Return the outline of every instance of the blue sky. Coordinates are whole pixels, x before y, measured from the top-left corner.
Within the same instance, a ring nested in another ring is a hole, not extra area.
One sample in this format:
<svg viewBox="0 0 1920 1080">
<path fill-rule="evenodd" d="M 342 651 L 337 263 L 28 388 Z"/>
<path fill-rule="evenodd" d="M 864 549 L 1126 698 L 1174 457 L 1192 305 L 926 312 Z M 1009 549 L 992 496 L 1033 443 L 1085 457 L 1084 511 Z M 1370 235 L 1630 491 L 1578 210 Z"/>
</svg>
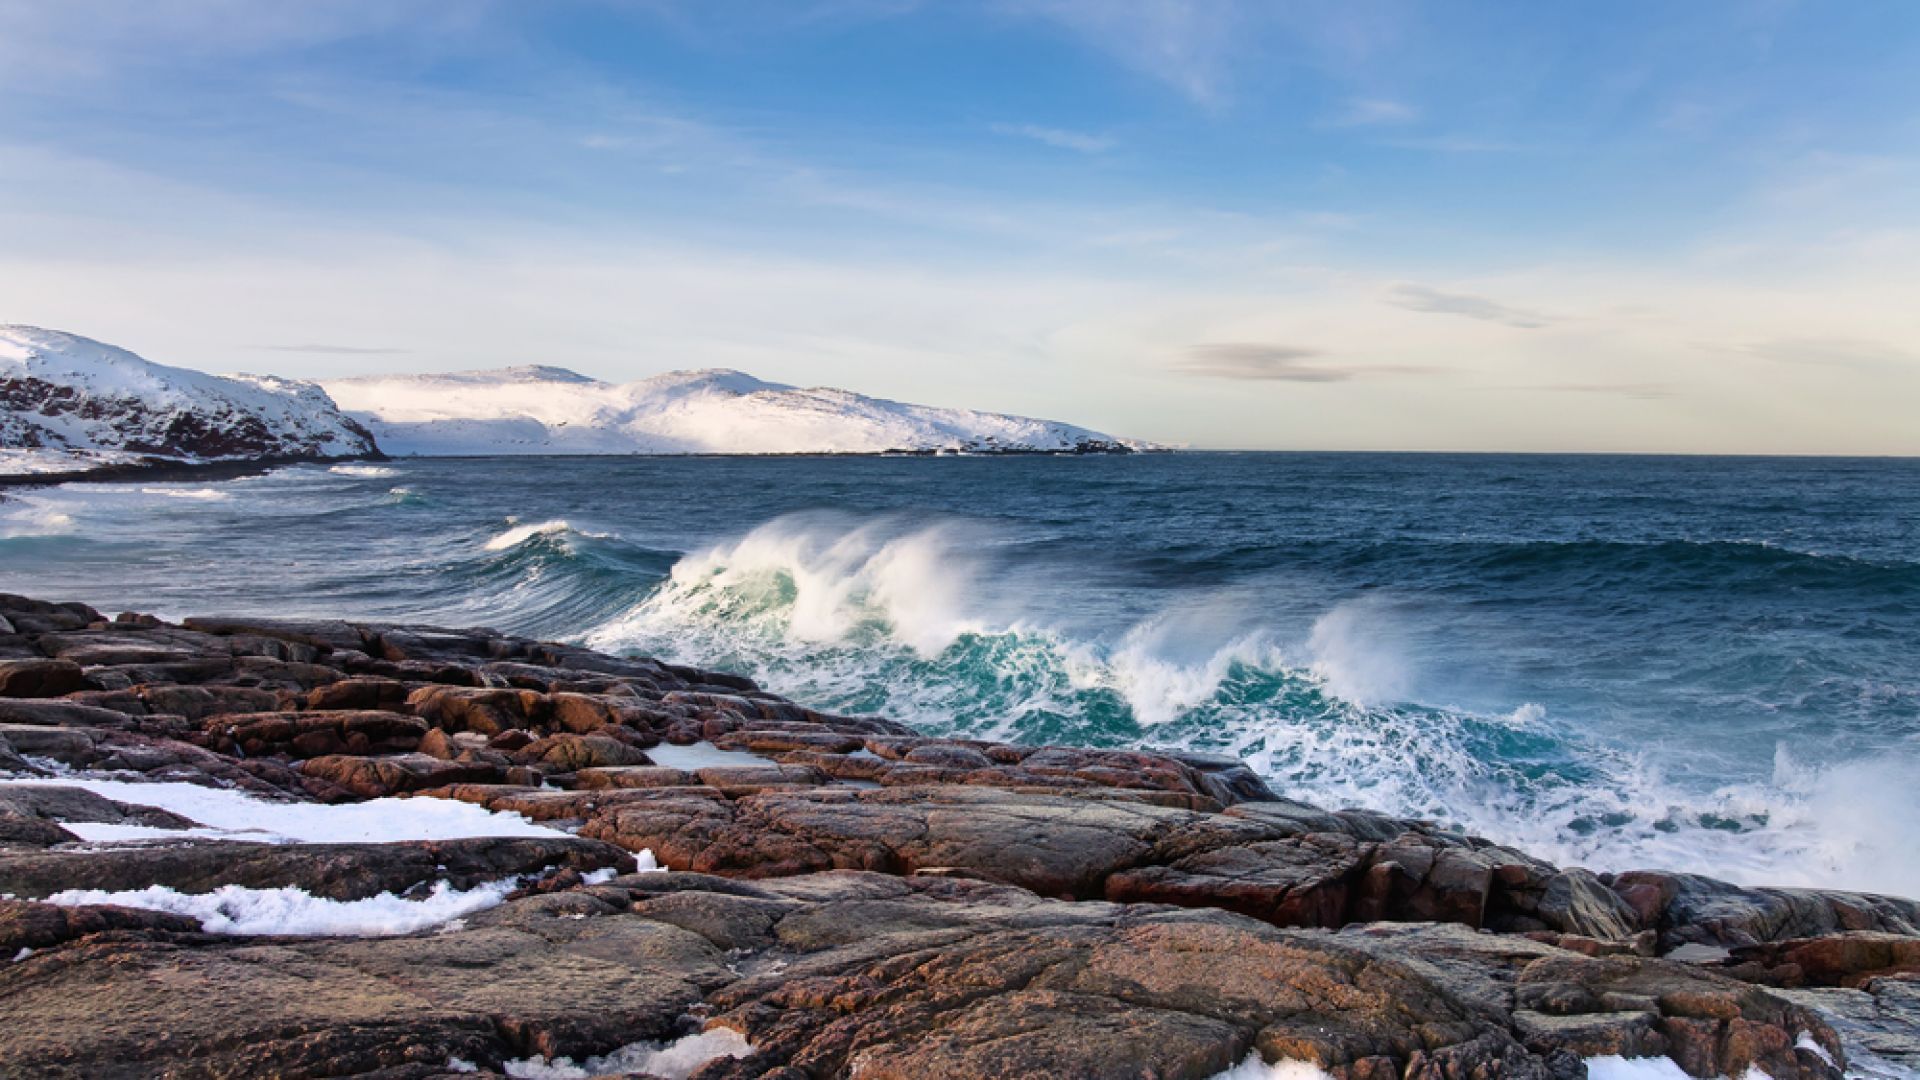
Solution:
<svg viewBox="0 0 1920 1080">
<path fill-rule="evenodd" d="M 548 362 L 619 380 L 681 367 L 732 366 L 780 380 L 1057 417 L 1164 442 L 1223 447 L 1920 453 L 1920 6 L 1908 2 L 1258 3 L 1242 0 L 641 2 L 0 0 L 0 319 L 66 328 L 188 366 L 307 375 Z"/>
</svg>

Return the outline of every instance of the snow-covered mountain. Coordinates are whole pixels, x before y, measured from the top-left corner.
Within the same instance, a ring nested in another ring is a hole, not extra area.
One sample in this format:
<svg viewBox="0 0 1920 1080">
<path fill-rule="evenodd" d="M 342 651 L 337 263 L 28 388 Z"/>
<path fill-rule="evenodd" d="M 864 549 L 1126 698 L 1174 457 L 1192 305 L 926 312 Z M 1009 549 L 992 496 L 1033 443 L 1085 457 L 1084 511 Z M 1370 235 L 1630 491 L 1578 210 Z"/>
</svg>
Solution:
<svg viewBox="0 0 1920 1080">
<path fill-rule="evenodd" d="M 606 383 L 558 367 L 533 366 L 448 374 L 372 376 L 322 382 L 332 398 L 373 431 L 383 451 L 397 455 L 588 454 L 777 454 L 923 452 L 1114 452 L 1134 448 L 1119 438 L 1068 424 L 971 410 L 904 404 L 835 389 L 796 387 L 767 382 L 732 370 L 679 371 L 625 384 Z"/>
<path fill-rule="evenodd" d="M 154 459 L 187 462 L 225 461 L 267 458 L 339 458 L 378 452 L 372 437 L 360 424 L 343 414 L 317 384 L 264 376 L 219 376 L 153 363 L 122 349 L 72 334 L 23 326 L 0 325 L 0 475 L 69 472 Z"/>
</svg>

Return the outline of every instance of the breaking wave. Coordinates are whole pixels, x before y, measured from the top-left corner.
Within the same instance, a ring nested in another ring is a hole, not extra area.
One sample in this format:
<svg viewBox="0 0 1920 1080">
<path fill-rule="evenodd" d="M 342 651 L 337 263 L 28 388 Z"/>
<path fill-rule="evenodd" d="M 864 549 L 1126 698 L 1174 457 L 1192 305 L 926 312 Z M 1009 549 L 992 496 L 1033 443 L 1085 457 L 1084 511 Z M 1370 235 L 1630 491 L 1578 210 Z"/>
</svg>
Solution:
<svg viewBox="0 0 1920 1080">
<path fill-rule="evenodd" d="M 968 522 L 794 514 L 680 559 L 657 589 L 584 637 L 590 646 L 745 670 L 776 690 L 824 707 L 891 716 L 930 731 L 975 737 L 1206 750 L 1243 756 L 1282 793 L 1329 805 L 1360 806 L 1456 825 L 1560 862 L 1608 868 L 1687 866 L 1743 881 L 1920 891 L 1920 839 L 1885 823 L 1920 819 L 1919 769 L 1895 763 L 1799 764 L 1782 747 L 1770 781 L 1699 791 L 1669 779 L 1678 762 L 1657 746 L 1625 748 L 1598 737 L 1587 718 L 1554 715 L 1542 704 L 1518 700 L 1490 709 L 1425 699 L 1404 610 L 1390 593 L 1365 593 L 1284 628 L 1258 593 L 1243 590 L 1168 590 L 1158 605 L 1105 634 L 1060 612 L 1080 585 L 1033 577 L 1033 558 L 995 558 L 995 552 L 1019 552 L 1020 541 Z"/>
</svg>

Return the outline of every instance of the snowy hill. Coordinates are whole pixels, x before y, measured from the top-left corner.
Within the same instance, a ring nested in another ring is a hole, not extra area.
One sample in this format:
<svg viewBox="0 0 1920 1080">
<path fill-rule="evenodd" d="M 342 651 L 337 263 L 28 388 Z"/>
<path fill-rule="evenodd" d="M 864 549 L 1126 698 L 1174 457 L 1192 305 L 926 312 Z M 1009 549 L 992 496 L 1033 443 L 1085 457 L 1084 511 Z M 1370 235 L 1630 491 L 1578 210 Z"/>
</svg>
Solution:
<svg viewBox="0 0 1920 1080">
<path fill-rule="evenodd" d="M 76 335 L 24 326 L 0 325 L 0 475 L 63 473 L 154 459 L 184 462 L 229 461 L 263 458 L 335 458 L 377 453 L 371 434 L 339 410 L 319 385 L 264 376 L 219 376 L 150 362 L 130 352 Z"/>
<path fill-rule="evenodd" d="M 373 431 L 384 451 L 398 455 L 582 454 L 756 454 L 930 452 L 1114 452 L 1132 448 L 1115 437 L 1068 424 L 970 410 L 912 405 L 826 388 L 804 389 L 765 381 L 731 370 L 678 371 L 631 383 L 613 385 L 555 367 L 518 367 L 438 375 L 371 376 L 322 382 L 331 397 Z"/>
</svg>

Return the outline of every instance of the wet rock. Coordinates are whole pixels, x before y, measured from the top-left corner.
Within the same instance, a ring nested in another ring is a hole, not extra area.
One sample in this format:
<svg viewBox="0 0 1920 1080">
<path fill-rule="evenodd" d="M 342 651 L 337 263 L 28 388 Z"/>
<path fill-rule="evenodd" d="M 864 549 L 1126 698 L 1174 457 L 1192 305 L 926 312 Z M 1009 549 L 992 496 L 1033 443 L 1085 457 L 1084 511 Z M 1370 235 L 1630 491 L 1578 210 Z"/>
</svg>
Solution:
<svg viewBox="0 0 1920 1080">
<path fill-rule="evenodd" d="M 216 635 L 252 635 L 308 645 L 325 651 L 340 650 L 363 650 L 367 641 L 356 628 L 344 621 L 262 618 L 197 617 L 185 619 L 182 624 L 186 628 Z"/>
<path fill-rule="evenodd" d="M 514 758 L 524 763 L 535 764 L 566 772 L 574 772 L 581 769 L 652 765 L 652 761 L 643 751 L 615 738 L 602 735 L 579 735 L 562 733 L 536 740 L 513 754 Z"/>
<path fill-rule="evenodd" d="M 576 775 L 575 781 L 578 787 L 589 789 L 626 788 L 654 788 L 687 786 L 699 783 L 693 775 L 678 769 L 654 765 L 582 769 Z"/>
<path fill-rule="evenodd" d="M 384 757 L 329 755 L 305 761 L 298 766 L 301 773 L 319 782 L 318 791 L 327 793 L 340 792 L 363 798 L 375 798 L 463 783 L 497 783 L 505 780 L 506 770 L 492 764 L 444 761 L 416 753 Z"/>
<path fill-rule="evenodd" d="M 201 927 L 197 920 L 175 914 L 111 906 L 70 907 L 26 901 L 0 900 L 0 953 L 10 958 L 24 949 L 43 950 L 95 934 L 126 931 L 197 935 Z"/>
<path fill-rule="evenodd" d="M 70 660 L 52 659 L 43 660 L 25 659 L 21 660 L 0 660 L 0 697 L 21 698 L 37 698 L 56 697 L 79 690 L 84 672 L 80 665 Z"/>
<path fill-rule="evenodd" d="M 417 749 L 429 726 L 424 720 L 383 710 L 280 712 L 217 716 L 205 722 L 210 748 L 228 753 L 237 751 L 251 757 L 277 754 L 295 758 L 310 758 L 341 754 L 406 753 Z"/>
<path fill-rule="evenodd" d="M 205 893 L 229 884 L 258 888 L 298 887 L 320 897 L 347 901 L 386 892 L 402 893 L 443 880 L 460 888 L 558 869 L 632 868 L 631 856 L 609 845 L 576 838 L 516 837 L 363 844 L 271 844 L 236 841 L 187 841 L 158 846 L 104 848 L 92 851 L 0 851 L 0 878 L 15 895 L 33 900 L 71 889 L 130 891 L 160 884 L 186 893 Z"/>
<path fill-rule="evenodd" d="M 118 711 L 54 699 L 24 699 L 0 698 L 0 725 L 32 725 L 67 728 L 129 728 L 133 726 L 126 714 Z"/>
<path fill-rule="evenodd" d="M 1802 938 L 1733 948 L 1724 968 L 1745 980 L 1783 987 L 1826 986 L 1857 988 L 1881 976 L 1920 976 L 1920 938 L 1867 931 L 1855 931 L 1814 938 Z"/>
<path fill-rule="evenodd" d="M 1826 1057 L 1839 1061 L 1842 1052 L 1837 1034 L 1813 1012 L 1762 990 L 1681 963 L 1643 958 L 1554 956 L 1536 960 L 1519 973 L 1515 994 L 1516 1015 L 1531 1020 L 1534 1043 L 1587 1056 L 1615 1052 L 1615 1046 L 1633 1046 L 1635 1056 L 1666 1055 L 1693 1076 L 1738 1076 L 1755 1067 L 1778 1080 L 1827 1080 L 1838 1073 L 1819 1053 L 1795 1046 L 1803 1035 L 1823 1048 Z"/>
<path fill-rule="evenodd" d="M 1830 890 L 1743 887 L 1696 875 L 1637 871 L 1616 875 L 1610 886 L 1634 911 L 1640 924 L 1659 930 L 1662 952 L 1688 943 L 1732 947 L 1852 931 L 1872 931 L 1910 936 L 1920 935 L 1920 901 Z"/>
</svg>

